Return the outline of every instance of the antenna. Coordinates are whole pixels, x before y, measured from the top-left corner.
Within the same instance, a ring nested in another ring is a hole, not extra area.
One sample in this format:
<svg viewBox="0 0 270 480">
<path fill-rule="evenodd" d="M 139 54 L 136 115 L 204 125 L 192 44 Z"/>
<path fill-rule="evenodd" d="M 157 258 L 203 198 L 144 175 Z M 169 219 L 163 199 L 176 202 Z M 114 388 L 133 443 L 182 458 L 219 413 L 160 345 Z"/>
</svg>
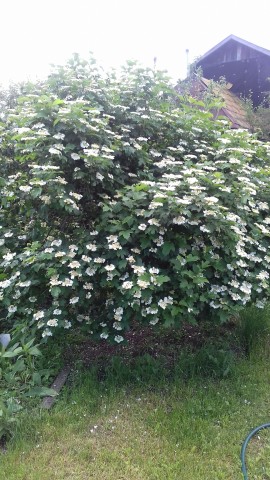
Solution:
<svg viewBox="0 0 270 480">
<path fill-rule="evenodd" d="M 186 51 L 186 61 L 187 77 L 188 77 L 190 73 L 189 57 L 189 50 L 188 48 L 184 51 Z"/>
</svg>

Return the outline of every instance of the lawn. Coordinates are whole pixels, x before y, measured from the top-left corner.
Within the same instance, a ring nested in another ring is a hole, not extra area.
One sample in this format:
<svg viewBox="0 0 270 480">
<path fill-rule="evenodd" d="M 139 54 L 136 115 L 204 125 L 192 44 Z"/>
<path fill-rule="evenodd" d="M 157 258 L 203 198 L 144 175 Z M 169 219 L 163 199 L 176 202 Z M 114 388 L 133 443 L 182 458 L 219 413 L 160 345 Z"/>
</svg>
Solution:
<svg viewBox="0 0 270 480">
<path fill-rule="evenodd" d="M 15 438 L 8 446 L 7 453 L 1 455 L 1 478 L 8 480 L 46 480 L 50 479 L 81 480 L 95 479 L 112 480 L 140 480 L 175 479 L 202 480 L 241 479 L 240 451 L 242 442 L 252 428 L 270 420 L 270 382 L 269 355 L 266 351 L 261 355 L 252 354 L 250 358 L 240 359 L 228 377 L 221 379 L 205 378 L 195 375 L 187 380 L 174 374 L 169 379 L 146 366 L 143 375 L 141 368 L 137 382 L 131 381 L 123 373 L 123 364 L 115 362 L 113 370 L 107 369 L 101 380 L 98 368 L 75 369 L 67 385 L 61 393 L 54 408 L 48 412 L 37 409 L 34 413 L 23 418 Z M 266 431 L 261 435 L 257 436 L 248 448 L 247 455 L 250 479 L 270 479 L 270 432 Z"/>
</svg>

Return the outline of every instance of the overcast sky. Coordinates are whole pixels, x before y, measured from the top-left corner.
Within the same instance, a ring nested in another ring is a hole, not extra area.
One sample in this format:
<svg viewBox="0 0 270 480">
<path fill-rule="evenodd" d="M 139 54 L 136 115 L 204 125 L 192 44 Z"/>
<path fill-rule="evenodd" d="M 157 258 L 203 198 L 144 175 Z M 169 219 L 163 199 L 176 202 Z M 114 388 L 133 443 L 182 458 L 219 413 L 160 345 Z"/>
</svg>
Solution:
<svg viewBox="0 0 270 480">
<path fill-rule="evenodd" d="M 27 78 L 41 77 L 49 72 L 50 63 L 64 64 L 74 51 L 80 53 L 87 58 L 88 51 L 92 51 L 99 62 L 106 67 L 110 65 L 117 67 L 128 59 L 136 59 L 149 66 L 153 67 L 153 59 L 157 56 L 157 68 L 166 69 L 173 79 L 185 77 L 187 60 L 186 49 L 189 49 L 189 61 L 203 54 L 230 34 L 235 35 L 270 50 L 270 0 L 257 0 L 251 3 L 246 0 L 86 0 L 0 0 L 1 14 L 0 38 L 1 58 L 0 83 L 6 83 L 9 79 L 15 81 Z"/>
</svg>

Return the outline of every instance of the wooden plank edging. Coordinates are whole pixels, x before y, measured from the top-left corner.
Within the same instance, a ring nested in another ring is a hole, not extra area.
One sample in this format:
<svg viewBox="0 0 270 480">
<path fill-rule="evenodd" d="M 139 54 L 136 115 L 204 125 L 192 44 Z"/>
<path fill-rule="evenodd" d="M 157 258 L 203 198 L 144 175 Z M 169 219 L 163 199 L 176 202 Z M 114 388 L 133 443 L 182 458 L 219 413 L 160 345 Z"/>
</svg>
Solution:
<svg viewBox="0 0 270 480">
<path fill-rule="evenodd" d="M 61 389 L 64 385 L 70 372 L 71 368 L 70 366 L 65 366 L 60 372 L 55 379 L 51 387 L 52 388 L 58 393 L 59 393 Z M 57 397 L 47 396 L 48 397 L 44 397 L 43 402 L 42 400 L 41 408 L 50 409 L 53 405 L 55 402 Z"/>
</svg>

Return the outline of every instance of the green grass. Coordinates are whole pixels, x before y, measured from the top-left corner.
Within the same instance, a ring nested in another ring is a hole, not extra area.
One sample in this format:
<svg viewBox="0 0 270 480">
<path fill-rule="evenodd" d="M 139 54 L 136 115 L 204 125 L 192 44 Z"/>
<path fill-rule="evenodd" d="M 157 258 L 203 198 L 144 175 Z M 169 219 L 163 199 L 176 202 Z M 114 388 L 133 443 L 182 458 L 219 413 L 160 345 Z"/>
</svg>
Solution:
<svg viewBox="0 0 270 480">
<path fill-rule="evenodd" d="M 30 416 L 23 416 L 16 437 L 8 446 L 8 452 L 1 455 L 1 478 L 8 480 L 46 480 L 50 479 L 81 480 L 95 479 L 110 480 L 184 480 L 202 480 L 241 479 L 241 467 L 239 458 L 242 441 L 252 428 L 270 420 L 270 374 L 268 352 L 264 352 L 264 356 L 253 354 L 252 358 L 240 360 L 230 376 L 220 380 L 201 378 L 196 375 L 188 380 L 173 378 L 169 381 L 154 371 L 146 377 L 147 384 L 141 378 L 137 385 L 111 373 L 102 382 L 98 381 L 96 371 L 79 372 L 64 390 L 52 412 L 36 411 Z M 253 441 L 247 451 L 250 479 L 270 479 L 270 432 L 266 431 Z"/>
</svg>

